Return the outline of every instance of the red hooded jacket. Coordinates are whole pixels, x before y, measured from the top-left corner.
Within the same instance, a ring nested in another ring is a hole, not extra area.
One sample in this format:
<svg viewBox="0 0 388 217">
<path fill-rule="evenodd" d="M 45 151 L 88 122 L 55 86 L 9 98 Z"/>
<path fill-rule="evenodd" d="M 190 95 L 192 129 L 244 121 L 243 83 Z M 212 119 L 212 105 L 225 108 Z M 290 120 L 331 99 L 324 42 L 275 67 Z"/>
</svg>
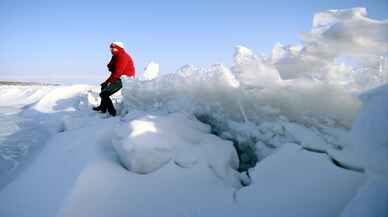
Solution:
<svg viewBox="0 0 388 217">
<path fill-rule="evenodd" d="M 116 46 L 114 47 L 118 49 L 118 52 L 113 55 L 110 61 L 107 66 L 109 71 L 111 72 L 111 74 L 107 80 L 104 82 L 108 82 L 111 83 L 115 81 L 121 77 L 123 75 L 129 76 L 130 77 L 135 76 L 135 70 L 133 61 L 131 57 L 127 54 L 123 48 Z"/>
</svg>

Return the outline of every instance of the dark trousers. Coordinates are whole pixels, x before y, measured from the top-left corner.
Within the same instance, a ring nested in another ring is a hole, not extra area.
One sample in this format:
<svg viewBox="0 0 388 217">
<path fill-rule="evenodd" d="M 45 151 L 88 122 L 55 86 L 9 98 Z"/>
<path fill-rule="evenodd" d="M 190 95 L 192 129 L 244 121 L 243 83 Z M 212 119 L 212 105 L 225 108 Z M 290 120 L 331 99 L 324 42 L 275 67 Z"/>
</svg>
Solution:
<svg viewBox="0 0 388 217">
<path fill-rule="evenodd" d="M 100 108 L 101 106 L 101 111 L 105 112 L 108 110 L 109 113 L 114 116 L 116 115 L 116 111 L 110 98 L 110 96 L 117 92 L 118 91 L 122 88 L 122 84 L 121 79 L 119 79 L 108 85 L 101 86 L 101 90 L 100 95 L 101 99 L 101 103 Z"/>
</svg>

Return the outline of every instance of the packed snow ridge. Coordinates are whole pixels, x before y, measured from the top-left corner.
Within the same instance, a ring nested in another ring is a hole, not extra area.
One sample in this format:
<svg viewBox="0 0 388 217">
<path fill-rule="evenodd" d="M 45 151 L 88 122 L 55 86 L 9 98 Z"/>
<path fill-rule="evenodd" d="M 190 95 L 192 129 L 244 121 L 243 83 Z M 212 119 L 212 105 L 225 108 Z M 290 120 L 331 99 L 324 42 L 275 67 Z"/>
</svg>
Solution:
<svg viewBox="0 0 388 217">
<path fill-rule="evenodd" d="M 85 85 L 65 86 L 0 86 L 0 208 L 0 216 L 15 217 L 32 216 L 102 216 L 286 216 L 377 216 L 387 216 L 388 192 L 388 137 L 384 130 L 388 128 L 388 60 L 388 22 L 369 19 L 364 7 L 345 10 L 333 10 L 315 14 L 311 32 L 303 34 L 301 45 L 276 45 L 270 56 L 257 55 L 246 47 L 236 47 L 233 66 L 215 65 L 205 69 L 186 64 L 173 74 L 159 75 L 159 65 L 151 61 L 140 79 L 122 78 L 124 87 L 113 99 L 120 115 L 114 118 L 90 110 L 99 103 L 98 87 Z"/>
</svg>

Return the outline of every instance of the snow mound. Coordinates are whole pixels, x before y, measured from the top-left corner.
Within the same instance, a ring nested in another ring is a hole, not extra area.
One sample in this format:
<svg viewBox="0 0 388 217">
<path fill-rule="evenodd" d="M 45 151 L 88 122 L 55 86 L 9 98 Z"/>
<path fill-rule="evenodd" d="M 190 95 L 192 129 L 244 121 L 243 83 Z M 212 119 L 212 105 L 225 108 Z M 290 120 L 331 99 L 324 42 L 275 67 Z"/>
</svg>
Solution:
<svg viewBox="0 0 388 217">
<path fill-rule="evenodd" d="M 218 176 L 233 186 L 240 187 L 239 174 L 237 171 L 239 163 L 237 154 L 231 142 L 223 140 L 211 134 L 209 126 L 203 124 L 194 119 L 189 118 L 183 114 L 172 114 L 167 116 L 154 116 L 148 115 L 125 124 L 118 125 L 113 138 L 113 145 L 120 158 L 122 164 L 130 171 L 141 174 L 147 174 L 156 171 L 165 165 L 171 160 L 179 166 L 185 168 L 194 166 L 199 162 L 205 160 Z"/>
<path fill-rule="evenodd" d="M 152 62 L 150 62 L 146 67 L 143 74 L 142 79 L 145 80 L 151 80 L 156 78 L 157 76 L 158 78 L 159 72 L 159 64 Z"/>
<path fill-rule="evenodd" d="M 45 113 L 52 113 L 64 111 L 73 112 L 78 110 L 81 102 L 80 101 L 81 97 L 78 96 L 86 94 L 94 87 L 86 85 L 74 85 L 72 86 L 64 86 L 58 87 L 49 92 L 41 99 L 30 109 L 32 109 L 38 112 Z"/>
<path fill-rule="evenodd" d="M 172 156 L 172 152 L 169 141 L 163 137 L 168 135 L 160 133 L 152 120 L 153 116 L 133 121 L 129 123 L 129 128 L 128 132 L 117 130 L 114 146 L 123 164 L 131 171 L 143 174 L 152 172 L 160 168 L 170 160 Z M 129 131 L 129 136 L 125 138 L 127 135 Z M 173 139 L 171 143 L 174 143 Z"/>
<path fill-rule="evenodd" d="M 0 85 L 0 93 L 1 91 L 0 100 L 0 106 L 5 107 L 21 107 L 32 104 L 40 100 L 47 92 L 51 91 L 54 87 L 50 86 L 26 86 L 6 85 Z"/>
</svg>

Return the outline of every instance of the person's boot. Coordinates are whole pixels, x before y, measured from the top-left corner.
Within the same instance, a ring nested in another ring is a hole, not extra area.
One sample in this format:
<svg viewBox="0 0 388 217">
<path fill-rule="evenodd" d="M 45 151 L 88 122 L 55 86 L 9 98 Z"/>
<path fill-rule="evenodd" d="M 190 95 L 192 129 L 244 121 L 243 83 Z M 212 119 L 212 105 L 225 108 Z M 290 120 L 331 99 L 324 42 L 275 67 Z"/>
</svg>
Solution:
<svg viewBox="0 0 388 217">
<path fill-rule="evenodd" d="M 104 108 L 101 108 L 100 112 L 102 113 L 106 113 L 107 110 L 106 107 L 102 107 Z"/>
<path fill-rule="evenodd" d="M 106 102 L 104 101 L 107 101 L 103 99 L 105 98 L 101 98 L 101 104 L 99 106 L 91 108 L 95 111 L 100 111 L 102 113 L 106 113 L 107 109 L 106 108 Z"/>
<path fill-rule="evenodd" d="M 109 114 L 114 117 L 116 116 L 116 111 L 113 107 L 113 110 L 109 110 Z"/>
<path fill-rule="evenodd" d="M 102 108 L 101 105 L 99 106 L 91 108 L 95 111 L 101 111 Z"/>
</svg>

